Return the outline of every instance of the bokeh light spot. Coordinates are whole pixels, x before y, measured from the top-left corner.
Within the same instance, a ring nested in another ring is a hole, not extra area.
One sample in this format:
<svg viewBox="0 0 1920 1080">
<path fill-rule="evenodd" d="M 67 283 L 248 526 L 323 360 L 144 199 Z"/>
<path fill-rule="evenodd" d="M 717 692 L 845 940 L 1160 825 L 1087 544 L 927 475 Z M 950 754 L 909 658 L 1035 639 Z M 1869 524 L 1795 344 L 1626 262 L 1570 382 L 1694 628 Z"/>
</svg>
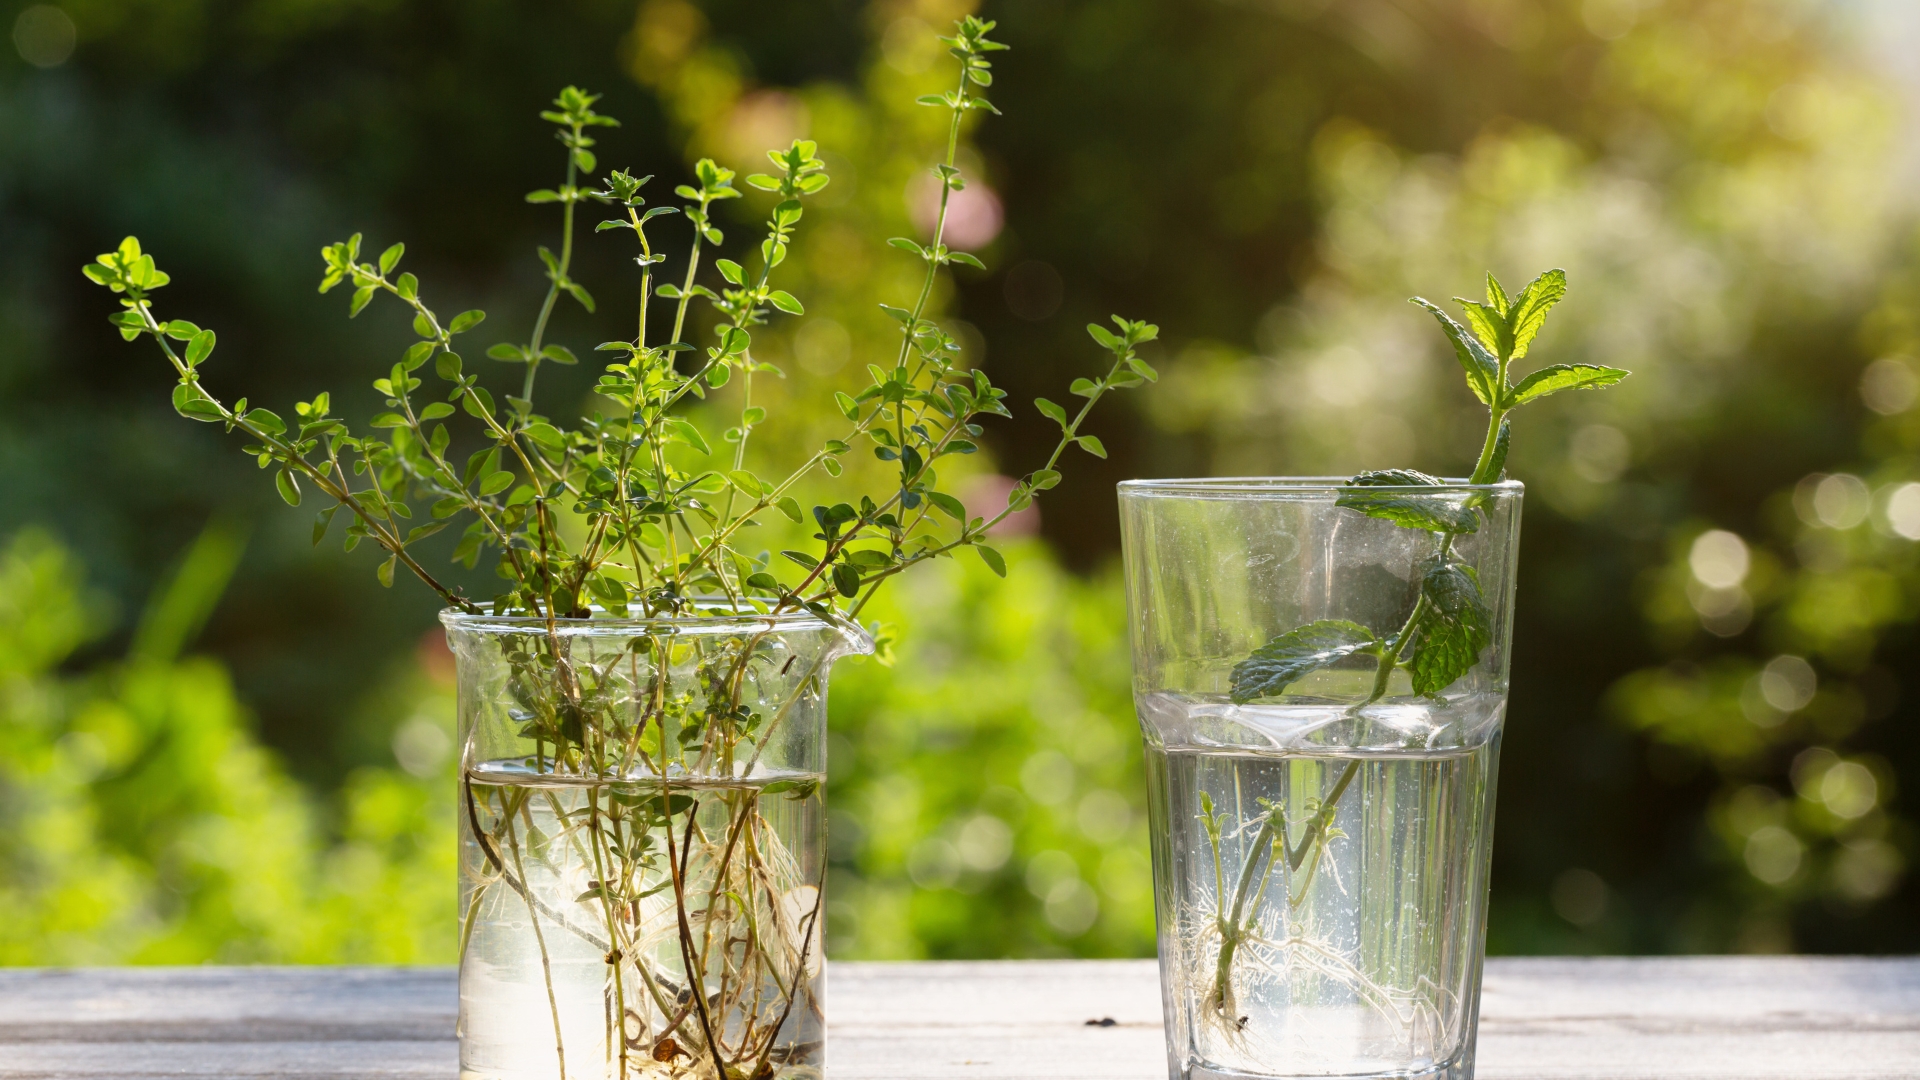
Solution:
<svg viewBox="0 0 1920 1080">
<path fill-rule="evenodd" d="M 1910 408 L 1920 396 L 1920 377 L 1907 359 L 1900 357 L 1883 357 L 1872 362 L 1863 371 L 1858 391 L 1864 404 L 1875 412 L 1885 415 L 1897 414 Z"/>
<path fill-rule="evenodd" d="M 1689 555 L 1689 566 L 1694 577 L 1702 584 L 1711 589 L 1734 589 L 1743 583 L 1747 575 L 1751 564 L 1749 549 L 1741 537 L 1729 531 L 1715 529 L 1701 534 L 1692 544 Z"/>
<path fill-rule="evenodd" d="M 1815 515 L 1820 523 L 1828 528 L 1845 529 L 1855 527 L 1866 519 L 1871 505 L 1871 493 L 1864 481 L 1850 474 L 1839 473 L 1823 477 L 1814 488 L 1812 504 Z"/>
<path fill-rule="evenodd" d="M 1920 483 L 1909 482 L 1899 485 L 1892 490 L 1886 501 L 1886 522 L 1897 535 L 1910 540 L 1920 540 Z"/>
<path fill-rule="evenodd" d="M 1783 713 L 1791 713 L 1803 708 L 1812 700 L 1818 684 L 1817 674 L 1807 661 L 1797 656 L 1781 655 L 1770 661 L 1759 676 L 1760 689 L 1767 703 Z"/>
<path fill-rule="evenodd" d="M 60 8 L 50 5 L 33 5 L 23 10 L 15 20 L 13 39 L 18 53 L 27 63 L 43 69 L 59 66 L 72 56 L 77 40 L 77 29 L 71 18 Z"/>
<path fill-rule="evenodd" d="M 1760 881 L 1770 885 L 1781 885 L 1790 880 L 1798 871 L 1803 860 L 1804 846 L 1789 830 L 1777 825 L 1767 825 L 1755 830 L 1749 837 L 1744 852 L 1744 860 L 1751 874 Z"/>
</svg>

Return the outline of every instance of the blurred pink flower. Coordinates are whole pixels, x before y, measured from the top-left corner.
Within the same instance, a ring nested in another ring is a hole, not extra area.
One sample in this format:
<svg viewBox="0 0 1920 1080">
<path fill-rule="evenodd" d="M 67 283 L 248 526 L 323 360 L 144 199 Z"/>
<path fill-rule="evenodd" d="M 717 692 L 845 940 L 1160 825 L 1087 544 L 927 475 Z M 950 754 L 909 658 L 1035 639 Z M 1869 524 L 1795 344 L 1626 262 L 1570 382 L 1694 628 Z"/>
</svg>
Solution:
<svg viewBox="0 0 1920 1080">
<path fill-rule="evenodd" d="M 1003 211 L 997 195 L 982 182 L 970 179 L 962 190 L 953 193 L 949 201 L 944 238 L 948 247 L 955 250 L 972 251 L 992 241 L 1003 227 Z M 931 239 L 938 219 L 941 187 L 938 179 L 929 173 L 920 173 L 908 186 L 907 205 L 911 219 L 923 239 Z"/>
<path fill-rule="evenodd" d="M 976 516 L 990 519 L 1006 508 L 1008 496 L 1017 482 L 1012 478 L 995 474 L 974 476 L 962 482 L 959 496 L 970 518 Z M 1040 526 L 1039 506 L 1035 503 L 1022 510 L 1012 514 L 989 531 L 989 535 L 997 537 L 1018 537 L 1038 534 Z"/>
</svg>

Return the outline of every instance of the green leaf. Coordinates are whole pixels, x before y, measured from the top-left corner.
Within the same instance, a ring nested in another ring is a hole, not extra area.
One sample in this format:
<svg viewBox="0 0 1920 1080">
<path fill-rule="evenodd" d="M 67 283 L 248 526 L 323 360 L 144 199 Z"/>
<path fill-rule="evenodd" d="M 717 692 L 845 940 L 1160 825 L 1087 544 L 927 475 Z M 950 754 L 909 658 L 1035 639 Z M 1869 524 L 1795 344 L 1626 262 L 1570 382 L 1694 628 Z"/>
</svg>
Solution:
<svg viewBox="0 0 1920 1080">
<path fill-rule="evenodd" d="M 404 543 L 410 544 L 439 532 L 451 523 L 445 520 L 439 520 L 418 526 L 410 530 Z"/>
<path fill-rule="evenodd" d="M 511 472 L 503 470 L 491 473 L 482 478 L 479 489 L 479 494 L 483 496 L 490 496 L 505 490 L 513 484 L 515 478 Z"/>
<path fill-rule="evenodd" d="M 834 566 L 831 576 L 835 589 L 841 596 L 851 599 L 858 595 L 861 577 L 860 571 L 854 566 L 843 562 Z"/>
<path fill-rule="evenodd" d="M 221 420 L 223 416 L 219 407 L 204 394 L 196 384 L 183 381 L 175 385 L 172 395 L 172 401 L 176 410 L 183 416 L 205 422 L 213 422 Z"/>
<path fill-rule="evenodd" d="M 1422 581 L 1422 593 L 1428 608 L 1420 624 L 1409 664 L 1414 692 L 1432 697 L 1470 671 L 1491 639 L 1490 616 L 1480 589 L 1469 568 L 1452 562 L 1433 567 Z"/>
<path fill-rule="evenodd" d="M 596 308 L 595 303 L 591 295 L 585 287 L 575 282 L 570 281 L 563 283 L 562 288 L 577 302 L 590 313 L 595 312 Z"/>
<path fill-rule="evenodd" d="M 663 427 L 670 437 L 682 442 L 696 450 L 703 455 L 709 455 L 713 452 L 697 427 L 688 420 L 678 417 L 668 417 L 663 422 Z"/>
<path fill-rule="evenodd" d="M 337 503 L 317 514 L 312 533 L 312 542 L 316 547 L 324 538 L 331 521 L 340 508 L 340 504 Z"/>
<path fill-rule="evenodd" d="M 745 275 L 744 268 L 738 263 L 732 260 L 722 258 L 715 261 L 715 265 L 727 281 L 735 285 L 744 285 Z"/>
<path fill-rule="evenodd" d="M 1104 459 L 1108 456 L 1103 445 L 1099 439 L 1093 436 L 1079 436 L 1077 441 L 1082 449 L 1099 458 Z"/>
<path fill-rule="evenodd" d="M 1486 277 L 1486 286 L 1487 304 L 1493 308 L 1505 319 L 1510 308 L 1510 302 L 1505 291 L 1493 274 L 1489 272 Z"/>
<path fill-rule="evenodd" d="M 284 469 L 276 474 L 276 486 L 282 498 L 288 505 L 297 507 L 300 503 L 302 496 L 296 480 L 290 471 Z"/>
<path fill-rule="evenodd" d="M 462 407 L 470 414 L 478 418 L 485 419 L 491 417 L 494 412 L 494 405 L 490 392 L 483 387 L 475 385 L 469 387 L 462 397 Z"/>
<path fill-rule="evenodd" d="M 767 297 L 773 306 L 784 312 L 795 315 L 804 315 L 804 308 L 798 300 L 789 293 L 779 290 L 775 290 Z"/>
<path fill-rule="evenodd" d="M 1512 408 L 1567 389 L 1595 389 L 1619 382 L 1630 373 L 1622 369 L 1588 364 L 1565 365 L 1561 364 L 1541 368 L 1530 374 L 1514 386 L 1508 398 L 1507 408 Z"/>
<path fill-rule="evenodd" d="M 1402 527 L 1433 532 L 1471 533 L 1477 529 L 1478 517 L 1458 496 L 1395 489 L 1439 486 L 1442 482 L 1437 478 L 1412 470 L 1384 470 L 1360 474 L 1349 480 L 1336 500 L 1336 506 L 1352 509 L 1369 516 L 1389 521 Z"/>
<path fill-rule="evenodd" d="M 1452 343 L 1459 363 L 1475 396 L 1484 404 L 1492 405 L 1498 397 L 1498 363 L 1476 337 L 1466 331 L 1440 308 L 1423 298 L 1415 297 L 1410 301 L 1429 311 L 1440 324 Z"/>
<path fill-rule="evenodd" d="M 1475 335 L 1491 353 L 1497 357 L 1509 354 L 1512 348 L 1511 331 L 1505 318 L 1494 307 L 1456 297 L 1456 302 L 1461 303 L 1469 324 Z"/>
<path fill-rule="evenodd" d="M 928 491 L 924 493 L 932 505 L 956 521 L 965 524 L 967 520 L 967 512 L 961 501 L 949 494 L 937 491 Z"/>
<path fill-rule="evenodd" d="M 1124 348 L 1124 343 L 1111 332 L 1104 327 L 1096 323 L 1089 323 L 1086 329 L 1093 339 L 1103 347 L 1111 351 L 1116 351 Z"/>
<path fill-rule="evenodd" d="M 550 424 L 543 422 L 534 422 L 525 428 L 526 435 L 542 447 L 557 452 L 565 451 L 566 440 L 560 431 Z"/>
<path fill-rule="evenodd" d="M 1005 578 L 1007 573 L 1005 561 L 1002 555 L 994 549 L 985 545 L 976 544 L 974 547 L 982 561 L 999 577 Z"/>
<path fill-rule="evenodd" d="M 739 490 L 744 494 L 757 499 L 768 488 L 760 478 L 748 470 L 733 470 L 727 474 L 728 480 Z"/>
<path fill-rule="evenodd" d="M 1029 483 L 1033 491 L 1046 491 L 1056 486 L 1062 481 L 1062 476 L 1057 470 L 1047 469 L 1035 471 L 1029 478 Z"/>
<path fill-rule="evenodd" d="M 548 344 L 541 349 L 540 356 L 545 360 L 564 365 L 575 365 L 579 362 L 577 356 L 565 346 L 556 344 Z"/>
<path fill-rule="evenodd" d="M 399 554 L 392 555 L 379 566 L 376 571 L 377 578 L 383 587 L 391 588 Z"/>
<path fill-rule="evenodd" d="M 784 550 L 780 553 L 788 559 L 809 570 L 816 568 L 819 564 L 819 560 L 806 553 L 794 550 Z"/>
<path fill-rule="evenodd" d="M 782 513 L 796 523 L 801 522 L 803 518 L 800 506 L 792 496 L 780 498 L 775 504 Z"/>
<path fill-rule="evenodd" d="M 1091 397 L 1099 391 L 1099 385 L 1092 380 L 1082 377 L 1074 379 L 1070 386 L 1070 392 L 1076 396 Z"/>
<path fill-rule="evenodd" d="M 491 346 L 485 354 L 490 358 L 507 362 L 526 362 L 527 354 L 523 347 L 503 342 Z"/>
<path fill-rule="evenodd" d="M 383 276 L 391 273 L 398 264 L 404 253 L 405 249 L 404 243 L 396 243 L 384 251 L 378 261 L 380 272 Z"/>
<path fill-rule="evenodd" d="M 1346 620 L 1320 620 L 1294 629 L 1278 636 L 1256 650 L 1232 669 L 1230 676 L 1230 697 L 1233 702 L 1243 704 L 1256 698 L 1278 695 L 1290 685 L 1312 672 L 1331 665 L 1353 654 L 1379 650 L 1378 638 L 1364 626 Z"/>
<path fill-rule="evenodd" d="M 1037 409 L 1045 415 L 1063 426 L 1067 424 L 1068 420 L 1065 408 L 1045 398 L 1037 398 L 1033 401 Z"/>
<path fill-rule="evenodd" d="M 948 257 L 950 262 L 966 265 L 984 271 L 986 268 L 983 262 L 974 255 L 963 252 L 951 252 Z"/>
<path fill-rule="evenodd" d="M 474 309 L 462 313 L 454 317 L 447 329 L 449 334 L 457 334 L 462 333 L 480 324 L 486 317 L 484 310 Z"/>
<path fill-rule="evenodd" d="M 1566 271 L 1555 268 L 1542 274 L 1527 286 L 1513 301 L 1508 313 L 1514 345 L 1511 359 L 1518 360 L 1526 357 L 1531 343 L 1542 327 L 1548 313 L 1567 293 Z"/>
<path fill-rule="evenodd" d="M 216 336 L 213 330 L 201 330 L 190 339 L 185 352 L 185 361 L 189 367 L 196 367 L 206 360 L 216 346 Z"/>
<path fill-rule="evenodd" d="M 273 412 L 262 407 L 246 411 L 244 418 L 248 423 L 269 434 L 277 436 L 286 432 L 286 425 L 283 419 Z M 244 399 L 242 399 L 242 407 L 244 407 Z"/>
<path fill-rule="evenodd" d="M 370 302 L 375 292 L 375 286 L 365 286 L 355 290 L 350 305 L 350 318 L 358 315 Z"/>
</svg>

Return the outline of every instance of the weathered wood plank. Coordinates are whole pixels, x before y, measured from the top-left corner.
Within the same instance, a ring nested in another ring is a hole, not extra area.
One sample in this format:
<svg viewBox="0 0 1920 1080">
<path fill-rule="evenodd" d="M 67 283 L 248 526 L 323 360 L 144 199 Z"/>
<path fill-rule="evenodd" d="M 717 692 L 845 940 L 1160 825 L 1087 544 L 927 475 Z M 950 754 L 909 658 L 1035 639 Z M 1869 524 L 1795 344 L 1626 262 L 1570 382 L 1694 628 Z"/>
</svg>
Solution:
<svg viewBox="0 0 1920 1080">
<path fill-rule="evenodd" d="M 1920 959 L 1682 958 L 1678 959 L 1502 959 L 1488 962 L 1478 1073 L 1489 1080 L 1623 1080 L 1741 1078 L 1813 1080 L 1883 1080 L 1920 1075 Z M 358 1077 L 454 1078 L 453 973 L 443 969 L 291 968 L 0 970 L 0 1078 L 156 1080 L 161 1077 L 310 1080 Z M 1009 1080 L 1038 1076 L 1071 1080 L 1158 1080 L 1166 1074 L 1155 969 L 1148 961 L 832 964 L 830 1072 L 838 1080 Z"/>
</svg>

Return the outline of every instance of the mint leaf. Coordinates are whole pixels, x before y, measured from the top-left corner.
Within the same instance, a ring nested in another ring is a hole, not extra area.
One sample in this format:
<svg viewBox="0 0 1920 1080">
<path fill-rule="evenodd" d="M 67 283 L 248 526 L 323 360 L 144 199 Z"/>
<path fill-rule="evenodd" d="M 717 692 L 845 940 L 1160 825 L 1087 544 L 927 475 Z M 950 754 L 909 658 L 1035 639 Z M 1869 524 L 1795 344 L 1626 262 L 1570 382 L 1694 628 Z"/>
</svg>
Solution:
<svg viewBox="0 0 1920 1080">
<path fill-rule="evenodd" d="M 1453 344 L 1459 364 L 1466 376 L 1469 387 L 1482 403 L 1490 405 L 1498 398 L 1499 364 L 1475 335 L 1470 334 L 1440 308 L 1424 298 L 1415 297 L 1410 301 L 1425 309 L 1435 317 Z"/>
<path fill-rule="evenodd" d="M 1443 483 L 1439 479 L 1414 470 L 1382 470 L 1360 474 L 1352 478 L 1336 500 L 1336 505 L 1391 522 L 1402 527 L 1432 532 L 1471 533 L 1477 529 L 1477 514 L 1454 497 L 1438 493 L 1426 494 L 1401 490 L 1367 490 L 1374 488 L 1438 487 Z"/>
<path fill-rule="evenodd" d="M 1230 696 L 1235 703 L 1245 703 L 1255 698 L 1276 695 L 1306 675 L 1356 653 L 1378 649 L 1379 643 L 1373 633 L 1364 626 L 1345 620 L 1320 620 L 1297 628 L 1274 638 L 1231 669 Z"/>
<path fill-rule="evenodd" d="M 1542 274 L 1527 286 L 1511 304 L 1508 313 L 1514 347 L 1509 359 L 1517 360 L 1525 357 L 1532 341 L 1541 328 L 1548 313 L 1567 293 L 1566 271 L 1555 268 Z"/>
<path fill-rule="evenodd" d="M 1512 408 L 1566 389 L 1593 389 L 1619 382 L 1630 373 L 1622 369 L 1589 364 L 1561 365 L 1544 367 L 1530 374 L 1510 391 L 1507 407 Z"/>
<path fill-rule="evenodd" d="M 1468 323 L 1475 335 L 1495 357 L 1510 355 L 1512 347 L 1511 330 L 1504 315 L 1493 306 L 1455 297 L 1456 302 L 1462 305 Z"/>
<path fill-rule="evenodd" d="M 1491 619 L 1485 601 L 1471 568 L 1453 561 L 1433 567 L 1422 580 L 1422 595 L 1428 608 L 1420 624 L 1409 664 L 1414 692 L 1432 697 L 1470 671 L 1491 639 Z"/>
<path fill-rule="evenodd" d="M 1487 303 L 1505 319 L 1510 307 L 1510 302 L 1506 292 L 1492 273 L 1488 272 L 1486 277 Z"/>
</svg>

